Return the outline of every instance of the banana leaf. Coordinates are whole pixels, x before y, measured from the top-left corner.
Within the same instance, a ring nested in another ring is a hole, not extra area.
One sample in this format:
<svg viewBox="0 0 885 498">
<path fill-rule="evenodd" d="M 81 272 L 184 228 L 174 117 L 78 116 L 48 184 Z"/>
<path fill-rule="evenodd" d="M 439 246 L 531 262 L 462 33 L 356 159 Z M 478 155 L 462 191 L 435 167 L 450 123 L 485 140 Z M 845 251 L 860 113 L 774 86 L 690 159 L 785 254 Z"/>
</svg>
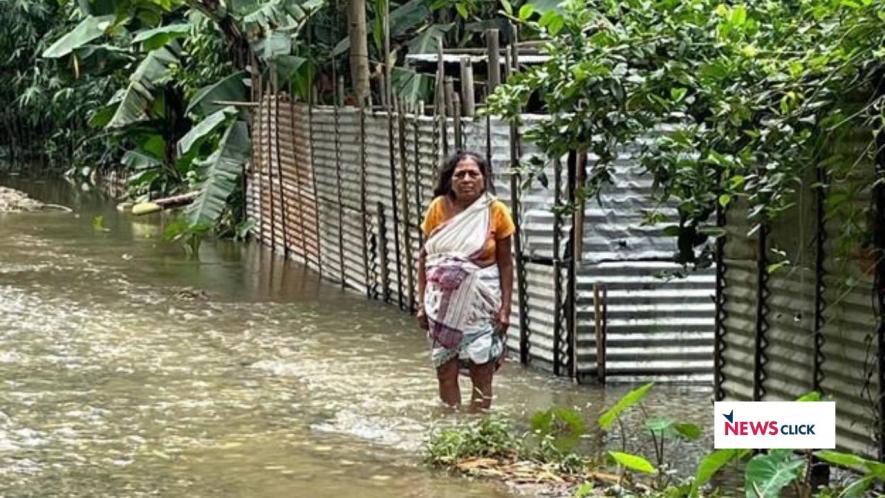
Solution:
<svg viewBox="0 0 885 498">
<path fill-rule="evenodd" d="M 448 31 L 452 28 L 453 24 L 435 24 L 429 26 L 421 32 L 418 36 L 408 43 L 409 53 L 414 54 L 436 53 L 438 45 Z"/>
<path fill-rule="evenodd" d="M 219 101 L 243 101 L 246 89 L 244 84 L 244 80 L 247 76 L 246 71 L 239 71 L 199 90 L 192 98 L 186 110 L 188 114 L 194 113 L 202 115 L 207 115 L 215 112 L 224 107 L 223 105 L 213 103 Z"/>
<path fill-rule="evenodd" d="M 433 86 L 434 79 L 424 74 L 418 73 L 408 68 L 394 67 L 391 72 L 391 85 L 395 94 L 408 101 L 413 103 L 421 100 L 429 101 L 431 91 Z"/>
<path fill-rule="evenodd" d="M 155 94 L 170 78 L 169 65 L 179 62 L 178 56 L 172 45 L 149 52 L 138 66 L 130 78 L 130 81 L 113 117 L 106 126 L 107 129 L 116 129 L 153 118 L 152 109 L 157 98 Z"/>
<path fill-rule="evenodd" d="M 221 125 L 237 114 L 236 109 L 232 106 L 227 106 L 208 116 L 194 126 L 181 138 L 177 144 L 178 156 L 188 156 L 194 149 L 198 147 Z"/>
<path fill-rule="evenodd" d="M 391 11 L 390 16 L 390 27 L 391 37 L 398 37 L 403 35 L 423 22 L 431 18 L 432 13 L 429 0 L 411 0 Z M 368 33 L 376 38 L 376 44 L 380 45 L 383 34 L 380 29 L 381 25 L 380 20 L 382 13 L 377 11 L 375 18 L 368 23 Z M 335 47 L 332 52 L 332 56 L 339 56 L 346 52 L 350 49 L 350 42 L 349 37 L 344 37 Z"/>
<path fill-rule="evenodd" d="M 178 24 L 173 24 L 160 27 L 139 32 L 132 41 L 133 44 L 142 43 L 146 50 L 154 50 L 163 46 L 176 39 L 182 38 L 187 36 L 191 28 L 191 24 L 187 23 L 182 23 Z"/>
<path fill-rule="evenodd" d="M 107 28 L 111 26 L 115 18 L 112 14 L 107 16 L 95 17 L 91 16 L 87 17 L 71 31 L 63 36 L 41 53 L 43 58 L 58 58 L 66 56 L 75 50 L 85 46 L 91 42 L 104 35 Z"/>
<path fill-rule="evenodd" d="M 202 181 L 199 187 L 200 193 L 187 210 L 188 221 L 193 226 L 201 226 L 212 225 L 220 218 L 227 204 L 227 200 L 237 187 L 244 164 L 249 157 L 251 147 L 246 122 L 238 120 L 232 123 L 220 141 L 217 149 L 206 159 L 196 164 Z"/>
</svg>

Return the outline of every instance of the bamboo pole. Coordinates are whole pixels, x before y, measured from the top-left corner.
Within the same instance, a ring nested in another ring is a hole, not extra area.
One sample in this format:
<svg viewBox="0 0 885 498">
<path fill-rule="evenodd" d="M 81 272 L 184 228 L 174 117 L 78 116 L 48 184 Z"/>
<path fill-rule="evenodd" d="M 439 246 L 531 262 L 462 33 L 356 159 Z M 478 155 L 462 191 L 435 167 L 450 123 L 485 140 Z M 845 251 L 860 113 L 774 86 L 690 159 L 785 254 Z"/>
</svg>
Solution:
<svg viewBox="0 0 885 498">
<path fill-rule="evenodd" d="M 301 182 L 301 165 L 297 158 L 293 157 L 295 170 L 295 195 L 297 207 L 299 235 L 301 250 L 302 262 L 306 265 L 308 261 L 307 257 L 306 240 L 306 230 L 304 220 L 304 199 Z M 293 136 L 293 156 L 297 150 L 297 143 L 295 139 L 296 122 L 295 117 L 296 106 L 295 108 L 294 97 L 290 109 L 290 125 Z M 289 90 L 290 94 L 294 96 L 292 83 L 290 80 Z"/>
<path fill-rule="evenodd" d="M 310 175 L 311 184 L 308 186 L 312 189 L 314 221 L 314 231 L 313 235 L 315 239 L 316 247 L 315 261 L 320 278 L 322 278 L 323 272 L 321 244 L 319 232 L 320 232 L 319 212 L 317 182 L 314 166 L 315 162 L 313 131 L 313 114 L 316 101 L 316 88 L 311 77 L 310 82 L 311 92 L 308 94 L 312 97 L 308 104 L 308 135 L 307 146 L 309 149 L 309 162 L 305 171 Z M 307 238 L 305 235 L 305 247 L 307 247 Z"/>
<path fill-rule="evenodd" d="M 414 118 L 413 125 L 413 135 L 414 157 L 413 166 L 415 182 L 415 203 L 419 218 L 423 211 L 422 192 L 423 187 L 420 174 L 421 166 L 420 139 L 419 127 L 420 125 L 420 116 L 424 116 L 424 101 L 419 101 L 417 105 L 417 114 Z M 419 246 L 423 246 L 423 234 L 419 225 L 417 231 Z"/>
<path fill-rule="evenodd" d="M 450 116 L 455 116 L 455 100 L 456 94 L 454 90 L 454 79 L 451 77 L 446 77 L 444 81 L 444 90 L 445 100 L 446 114 Z"/>
<path fill-rule="evenodd" d="M 488 64 L 487 70 L 488 78 L 488 93 L 492 94 L 501 82 L 500 53 L 500 34 L 498 29 L 488 29 L 486 32 L 487 52 Z"/>
<path fill-rule="evenodd" d="M 401 266 L 401 250 L 399 232 L 399 221 L 400 223 L 397 201 L 396 167 L 394 132 L 394 121 L 396 112 L 395 105 L 390 105 L 387 112 L 388 130 L 390 189 L 394 231 L 394 244 L 396 268 L 397 288 L 398 293 L 397 297 L 398 305 L 401 309 L 404 307 L 403 296 Z"/>
<path fill-rule="evenodd" d="M 342 185 L 341 162 L 341 146 L 340 117 L 339 106 L 343 106 L 343 76 L 335 82 L 339 85 L 335 90 L 337 103 L 333 108 L 335 155 L 336 191 L 337 195 L 338 237 L 340 282 L 342 290 L 346 285 L 345 268 L 344 237 L 344 225 L 343 206 Z"/>
<path fill-rule="evenodd" d="M 276 74 L 273 66 L 271 66 L 274 100 L 274 119 L 277 132 L 274 137 L 275 150 L 277 159 L 278 186 L 281 204 L 281 213 L 282 221 L 281 225 L 283 241 L 283 249 L 284 257 L 288 257 L 289 250 L 288 245 L 288 213 L 286 195 L 284 189 L 284 176 L 281 161 L 280 138 L 281 133 L 279 108 L 280 104 L 280 96 Z"/>
<path fill-rule="evenodd" d="M 462 114 L 465 117 L 473 117 L 475 114 L 475 105 L 474 76 L 472 63 L 469 56 L 462 56 L 460 59 L 461 83 L 461 102 L 463 107 Z"/>
<path fill-rule="evenodd" d="M 463 151 L 464 147 L 461 113 L 461 105 L 459 96 L 456 93 L 452 95 L 453 99 L 453 120 L 455 140 L 455 147 L 456 151 Z"/>
<path fill-rule="evenodd" d="M 404 106 L 402 100 L 399 101 L 398 124 L 398 130 L 400 177 L 400 184 L 402 208 L 402 237 L 405 247 L 405 260 L 407 275 L 408 293 L 408 309 L 411 313 L 415 308 L 415 281 L 412 254 L 412 247 L 409 227 L 411 219 L 411 212 L 409 202 L 408 173 L 407 162 L 406 137 L 406 129 L 405 116 L 403 110 Z"/>
<path fill-rule="evenodd" d="M 268 95 L 262 93 L 262 107 L 266 106 L 269 108 L 264 112 L 265 118 L 265 132 L 266 138 L 267 182 L 269 198 L 269 216 L 270 242 L 271 252 L 275 252 L 276 248 L 276 240 L 275 236 L 276 232 L 275 205 L 273 187 L 273 171 L 271 147 L 272 118 L 269 106 L 265 101 Z M 262 92 L 266 91 L 265 90 L 263 78 L 261 78 Z M 263 151 L 262 158 L 265 157 Z M 261 144 L 264 145 L 264 140 Z"/>
<path fill-rule="evenodd" d="M 367 297 L 371 299 L 374 288 L 372 281 L 368 255 L 369 251 L 368 240 L 368 226 L 369 218 L 368 214 L 366 185 L 367 179 L 366 156 L 365 101 L 359 101 L 358 115 L 360 140 L 359 144 L 360 150 L 359 156 L 360 166 L 360 211 L 362 218 L 361 231 L 363 247 L 362 251 Z"/>
<path fill-rule="evenodd" d="M 524 261 L 522 250 L 521 238 L 522 230 L 520 220 L 520 188 L 521 180 L 518 168 L 521 152 L 519 126 L 513 122 L 510 126 L 510 138 L 511 192 L 511 199 L 515 228 L 514 241 L 517 281 L 517 290 L 519 299 L 520 351 L 520 360 L 522 364 L 529 364 L 529 337 L 527 311 L 527 294 Z M 516 57 L 516 43 L 518 39 L 516 27 L 511 24 L 512 35 L 511 40 L 513 48 L 510 60 L 514 67 L 508 69 L 508 73 L 518 70 L 518 57 Z"/>
</svg>

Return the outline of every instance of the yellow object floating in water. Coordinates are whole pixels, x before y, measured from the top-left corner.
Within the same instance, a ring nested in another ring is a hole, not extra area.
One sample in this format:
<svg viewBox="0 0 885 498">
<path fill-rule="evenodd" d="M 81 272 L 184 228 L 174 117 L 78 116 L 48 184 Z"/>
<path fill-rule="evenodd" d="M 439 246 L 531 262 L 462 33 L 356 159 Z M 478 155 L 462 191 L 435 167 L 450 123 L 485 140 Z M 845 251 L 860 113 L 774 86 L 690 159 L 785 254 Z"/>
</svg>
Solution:
<svg viewBox="0 0 885 498">
<path fill-rule="evenodd" d="M 151 202 L 144 202 L 135 204 L 132 208 L 132 214 L 138 216 L 150 214 L 158 212 L 162 210 L 161 206 L 155 203 Z"/>
</svg>

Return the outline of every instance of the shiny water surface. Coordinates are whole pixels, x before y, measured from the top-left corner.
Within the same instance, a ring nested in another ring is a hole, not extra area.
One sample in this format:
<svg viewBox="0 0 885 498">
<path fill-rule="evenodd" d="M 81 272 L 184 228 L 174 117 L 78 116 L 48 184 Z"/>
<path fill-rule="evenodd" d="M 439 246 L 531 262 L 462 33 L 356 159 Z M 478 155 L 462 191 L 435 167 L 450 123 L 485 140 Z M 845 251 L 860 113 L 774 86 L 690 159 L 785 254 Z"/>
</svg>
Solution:
<svg viewBox="0 0 885 498">
<path fill-rule="evenodd" d="M 39 200 L 69 206 L 75 211 L 0 215 L 0 496 L 64 496 L 313 497 L 358 495 L 363 498 L 400 496 L 413 497 L 509 496 L 515 492 L 499 484 L 458 479 L 423 467 L 420 450 L 433 426 L 462 422 L 466 416 L 447 414 L 437 406 L 434 378 L 423 337 L 416 330 L 410 316 L 324 281 L 295 263 L 284 261 L 255 246 L 224 242 L 203 244 L 199 261 L 187 259 L 180 248 L 161 241 L 161 218 L 133 218 L 120 212 L 103 195 L 56 181 L 0 177 L 0 184 L 24 190 Z M 590 419 L 625 390 L 572 385 L 510 363 L 496 380 L 496 409 L 525 422 L 532 412 L 555 405 L 579 407 Z M 683 388 L 662 388 L 655 391 L 648 406 L 660 412 L 705 423 L 711 414 L 709 391 Z"/>
</svg>

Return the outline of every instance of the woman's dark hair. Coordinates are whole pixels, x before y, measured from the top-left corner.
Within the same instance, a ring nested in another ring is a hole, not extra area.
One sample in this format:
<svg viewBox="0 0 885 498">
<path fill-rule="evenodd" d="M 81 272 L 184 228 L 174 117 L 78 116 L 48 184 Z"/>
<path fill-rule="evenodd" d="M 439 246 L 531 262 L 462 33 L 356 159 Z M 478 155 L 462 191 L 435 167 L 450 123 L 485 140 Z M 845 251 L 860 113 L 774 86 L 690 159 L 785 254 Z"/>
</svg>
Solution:
<svg viewBox="0 0 885 498">
<path fill-rule="evenodd" d="M 458 164 L 465 159 L 473 160 L 478 166 L 483 176 L 485 189 L 489 190 L 491 184 L 490 169 L 487 161 L 479 154 L 469 151 L 459 151 L 447 157 L 443 163 L 438 175 L 437 184 L 434 190 L 434 196 L 452 195 L 452 178 Z"/>
</svg>

